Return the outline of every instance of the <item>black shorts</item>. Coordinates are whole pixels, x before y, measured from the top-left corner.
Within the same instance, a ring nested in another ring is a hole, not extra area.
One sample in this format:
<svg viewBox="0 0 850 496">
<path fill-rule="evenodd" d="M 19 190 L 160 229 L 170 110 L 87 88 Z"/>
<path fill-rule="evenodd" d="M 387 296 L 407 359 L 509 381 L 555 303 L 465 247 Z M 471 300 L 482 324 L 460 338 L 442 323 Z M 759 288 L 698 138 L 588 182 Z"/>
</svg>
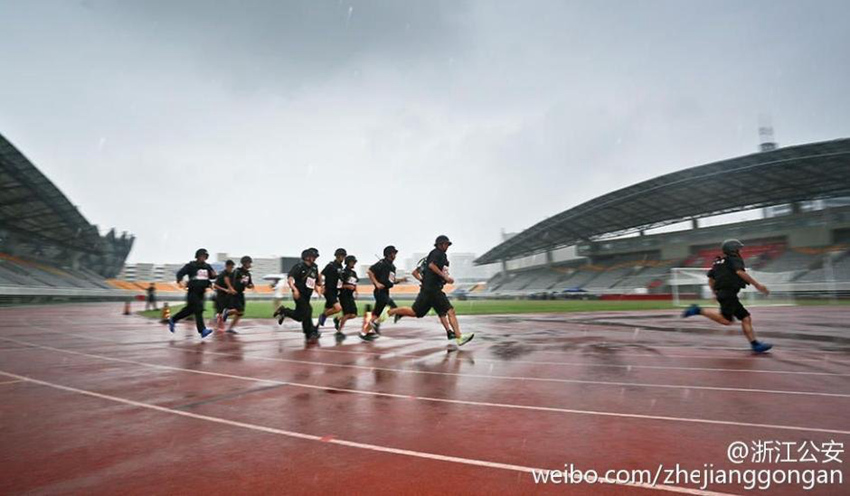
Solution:
<svg viewBox="0 0 850 496">
<path fill-rule="evenodd" d="M 353 293 L 341 292 L 339 299 L 343 310 L 343 314 L 347 315 L 352 314 L 356 315 L 358 312 L 357 306 L 354 297 Z"/>
<path fill-rule="evenodd" d="M 234 296 L 233 294 L 230 302 L 231 308 L 236 309 L 240 313 L 244 312 L 245 306 L 245 297 L 244 293 L 236 293 Z"/>
<path fill-rule="evenodd" d="M 720 312 L 724 318 L 731 321 L 735 318 L 742 320 L 750 315 L 750 314 L 740 301 L 737 294 L 723 291 L 717 291 L 717 300 L 720 305 Z"/>
<path fill-rule="evenodd" d="M 231 307 L 232 295 L 224 293 L 226 294 L 216 294 L 214 301 L 216 313 L 222 313 L 226 309 Z"/>
<path fill-rule="evenodd" d="M 439 316 L 444 316 L 453 308 L 446 294 L 441 289 L 421 289 L 412 307 L 418 318 L 423 318 L 432 307 Z"/>
<path fill-rule="evenodd" d="M 326 288 L 324 295 L 325 299 L 325 308 L 328 309 L 332 308 L 339 300 L 338 291 L 336 288 Z"/>
<path fill-rule="evenodd" d="M 387 305 L 391 308 L 395 308 L 398 306 L 396 304 L 390 296 L 389 289 L 385 289 L 381 290 L 375 289 L 373 293 L 375 300 L 375 307 L 372 313 L 375 316 L 380 316 Z"/>
</svg>

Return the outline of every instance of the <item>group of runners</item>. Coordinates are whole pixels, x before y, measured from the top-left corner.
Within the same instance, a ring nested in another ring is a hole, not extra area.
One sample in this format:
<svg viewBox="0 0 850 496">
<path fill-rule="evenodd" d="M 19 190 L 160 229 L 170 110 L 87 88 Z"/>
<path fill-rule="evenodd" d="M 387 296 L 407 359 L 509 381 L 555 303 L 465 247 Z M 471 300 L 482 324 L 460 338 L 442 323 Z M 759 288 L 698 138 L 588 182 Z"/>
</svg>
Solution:
<svg viewBox="0 0 850 496">
<path fill-rule="evenodd" d="M 273 314 L 281 325 L 287 318 L 300 322 L 306 341 L 315 342 L 320 338 L 320 330 L 332 316 L 337 341 L 345 340 L 345 324 L 358 316 L 356 297 L 359 279 L 355 269 L 358 260 L 342 248 L 335 250 L 333 259 L 320 272 L 316 263 L 319 256 L 317 248 L 306 248 L 301 254 L 301 260 L 287 274 L 287 281 L 294 303 L 294 309 L 281 304 Z M 405 282 L 406 278 L 397 279 L 394 262 L 399 251 L 391 245 L 384 248 L 383 257 L 366 271 L 373 286 L 374 306 L 366 305 L 364 322 L 358 333 L 361 339 L 369 341 L 379 338 L 385 309 L 395 323 L 405 317 L 423 318 L 433 308 L 444 328 L 447 338 L 461 346 L 473 339 L 474 333 L 462 334 L 454 308 L 442 288 L 455 282 L 449 274 L 449 263 L 446 253 L 452 243 L 446 235 L 436 237 L 433 250 L 418 263 L 412 274 L 421 284 L 420 291 L 411 307 L 399 307 L 392 298 L 390 290 L 396 283 Z M 195 259 L 184 266 L 176 275 L 178 283 L 182 288 L 186 277 L 187 305 L 168 320 L 169 330 L 174 333 L 176 322 L 193 314 L 198 331 L 203 339 L 215 331 L 206 326 L 203 318 L 205 293 L 210 286 L 215 290 L 216 326 L 222 328 L 229 317 L 234 316 L 227 332 L 236 333 L 236 327 L 245 310 L 245 290 L 254 287 L 250 270 L 252 261 L 250 256 L 243 256 L 237 269 L 229 259 L 225 264 L 225 270 L 218 274 L 207 262 L 209 254 L 204 248 L 195 252 Z M 314 324 L 311 300 L 314 291 L 325 298 L 324 310 Z"/>
<path fill-rule="evenodd" d="M 288 318 L 300 323 L 306 340 L 313 343 L 320 338 L 320 328 L 332 317 L 337 341 L 345 340 L 345 325 L 358 315 L 356 296 L 359 280 L 355 268 L 358 259 L 342 248 L 335 250 L 333 259 L 320 272 L 316 263 L 320 253 L 314 248 L 306 248 L 301 255 L 301 260 L 289 271 L 287 281 L 294 303 L 294 309 L 281 304 L 273 314 L 281 325 Z M 391 297 L 391 287 L 407 279 L 397 279 L 394 262 L 399 251 L 392 245 L 384 247 L 382 259 L 368 268 L 367 275 L 373 286 L 374 308 L 366 306 L 364 322 L 358 334 L 361 339 L 371 341 L 380 336 L 384 310 L 396 322 L 405 317 L 423 318 L 433 308 L 444 328 L 448 340 L 455 340 L 460 347 L 473 339 L 474 334 L 462 334 L 454 308 L 443 290 L 445 285 L 455 283 L 449 274 L 449 263 L 446 253 L 452 243 L 446 235 L 436 237 L 433 250 L 418 263 L 412 274 L 420 283 L 420 290 L 412 306 L 400 308 Z M 205 292 L 212 285 L 216 292 L 216 325 L 222 328 L 228 317 L 233 316 L 228 332 L 236 332 L 235 328 L 245 309 L 245 290 L 253 287 L 251 272 L 252 257 L 244 256 L 236 269 L 229 259 L 220 275 L 206 262 L 210 254 L 204 249 L 198 249 L 194 260 L 185 265 L 176 275 L 178 284 L 183 285 L 183 279 L 187 277 L 187 305 L 167 322 L 172 333 L 176 322 L 193 314 L 200 337 L 206 337 L 214 331 L 205 325 L 203 317 Z M 683 312 L 682 317 L 701 315 L 722 325 L 730 325 L 737 319 L 754 352 L 763 354 L 773 346 L 756 339 L 750 314 L 738 298 L 739 291 L 750 284 L 762 293 L 769 294 L 769 290 L 747 273 L 740 251 L 744 246 L 739 240 L 725 240 L 720 247 L 724 255 L 717 258 L 707 274 L 709 284 L 720 306 L 719 310 L 707 309 L 694 304 Z M 314 291 L 325 298 L 324 310 L 314 324 L 311 300 Z"/>
</svg>

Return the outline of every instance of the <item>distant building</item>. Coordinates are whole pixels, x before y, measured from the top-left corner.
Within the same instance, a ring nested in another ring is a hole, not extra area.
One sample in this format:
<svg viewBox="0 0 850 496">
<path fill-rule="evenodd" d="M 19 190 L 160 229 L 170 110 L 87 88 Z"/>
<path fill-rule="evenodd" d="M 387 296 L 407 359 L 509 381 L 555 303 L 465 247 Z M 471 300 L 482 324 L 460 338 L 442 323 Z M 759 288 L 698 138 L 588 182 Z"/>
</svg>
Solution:
<svg viewBox="0 0 850 496">
<path fill-rule="evenodd" d="M 267 275 L 272 274 L 278 274 L 282 272 L 282 258 L 274 256 L 270 257 L 258 257 L 251 255 L 253 261 L 251 271 L 254 277 L 258 280 Z M 239 261 L 243 255 L 232 255 L 225 253 L 217 253 L 217 262 L 224 262 L 229 259 L 233 261 L 238 267 Z"/>
</svg>

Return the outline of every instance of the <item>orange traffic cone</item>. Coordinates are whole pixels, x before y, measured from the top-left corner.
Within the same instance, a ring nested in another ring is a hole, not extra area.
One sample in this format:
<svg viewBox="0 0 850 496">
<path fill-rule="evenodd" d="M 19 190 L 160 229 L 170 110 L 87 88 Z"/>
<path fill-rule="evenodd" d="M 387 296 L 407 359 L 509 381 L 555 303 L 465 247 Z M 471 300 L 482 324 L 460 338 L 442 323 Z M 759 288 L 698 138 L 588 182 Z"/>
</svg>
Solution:
<svg viewBox="0 0 850 496">
<path fill-rule="evenodd" d="M 124 311 L 123 314 L 126 315 L 131 315 L 130 300 L 126 300 L 128 301 L 125 301 Z"/>
<path fill-rule="evenodd" d="M 161 323 L 166 323 L 171 318 L 171 314 L 169 304 L 165 302 L 162 310 L 161 319 Z"/>
</svg>

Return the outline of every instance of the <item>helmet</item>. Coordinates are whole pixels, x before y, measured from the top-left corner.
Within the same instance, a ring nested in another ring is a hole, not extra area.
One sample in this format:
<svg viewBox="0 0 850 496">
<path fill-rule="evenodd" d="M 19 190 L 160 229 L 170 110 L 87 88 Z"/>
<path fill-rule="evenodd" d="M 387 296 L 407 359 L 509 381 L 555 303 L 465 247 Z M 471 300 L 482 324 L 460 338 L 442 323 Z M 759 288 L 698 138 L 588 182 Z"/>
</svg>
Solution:
<svg viewBox="0 0 850 496">
<path fill-rule="evenodd" d="M 347 254 L 347 251 L 343 248 L 337 248 L 334 253 L 334 257 L 343 256 L 344 258 Z"/>
<path fill-rule="evenodd" d="M 319 252 L 317 248 L 311 247 L 307 249 L 312 253 L 312 257 L 319 258 Z"/>
<path fill-rule="evenodd" d="M 388 245 L 390 246 L 385 247 L 383 251 L 384 258 L 385 257 L 387 257 L 394 253 L 398 253 L 398 250 L 392 245 Z"/>
<path fill-rule="evenodd" d="M 344 260 L 344 263 L 347 265 L 352 263 L 356 263 L 357 261 L 356 257 L 352 255 L 348 255 Z"/>
<path fill-rule="evenodd" d="M 448 243 L 450 246 L 452 243 L 446 235 L 441 235 L 436 238 L 435 242 L 435 246 L 444 243 Z"/>
<path fill-rule="evenodd" d="M 202 256 L 209 256 L 209 254 L 207 250 L 203 248 L 199 248 L 201 249 L 196 250 L 195 254 L 195 258 L 198 258 Z"/>
<path fill-rule="evenodd" d="M 246 255 L 241 258 L 240 261 L 241 264 L 244 265 L 247 263 L 252 263 L 253 261 L 251 257 Z"/>
<path fill-rule="evenodd" d="M 729 255 L 739 251 L 744 246 L 742 242 L 736 239 L 728 239 L 723 242 L 721 246 L 721 250 L 722 250 L 724 254 Z"/>
<path fill-rule="evenodd" d="M 308 248 L 308 249 L 303 250 L 301 254 L 301 259 L 303 260 L 309 257 L 316 257 L 316 255 L 313 250 L 313 249 Z"/>
</svg>

